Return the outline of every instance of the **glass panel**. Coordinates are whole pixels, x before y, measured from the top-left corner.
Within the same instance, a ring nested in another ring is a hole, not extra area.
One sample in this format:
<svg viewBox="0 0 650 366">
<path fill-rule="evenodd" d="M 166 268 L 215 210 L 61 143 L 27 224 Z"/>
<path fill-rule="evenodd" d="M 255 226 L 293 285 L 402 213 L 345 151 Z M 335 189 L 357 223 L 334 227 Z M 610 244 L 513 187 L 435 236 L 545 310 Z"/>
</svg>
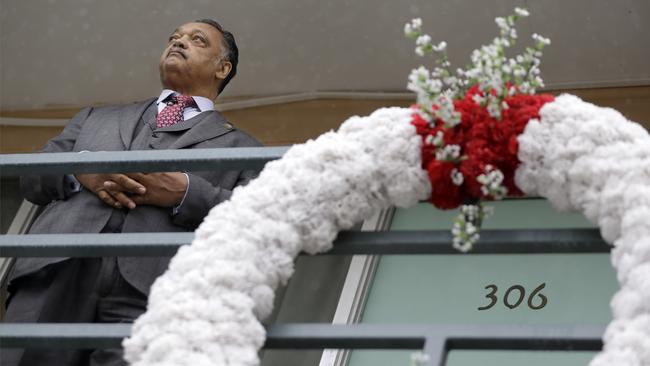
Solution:
<svg viewBox="0 0 650 366">
<path fill-rule="evenodd" d="M 2 234 L 5 234 L 9 228 L 17 211 L 22 201 L 22 197 L 20 193 L 19 184 L 19 179 L 16 177 L 2 177 L 0 180 L 0 230 Z"/>
<path fill-rule="evenodd" d="M 299 256 L 296 262 L 294 274 L 287 285 L 282 287 L 277 291 L 274 312 L 263 322 L 267 325 L 289 323 L 331 323 L 334 315 L 350 262 L 352 256 Z M 281 349 L 266 349 L 261 352 L 261 366 L 310 365 L 318 365 L 323 350 L 307 350 L 301 351 Z"/>
<path fill-rule="evenodd" d="M 446 366 L 492 365 L 507 366 L 546 366 L 550 365 L 557 366 L 568 366 L 587 365 L 589 361 L 595 354 L 591 352 L 539 352 L 517 351 L 453 351 L 449 353 Z M 379 365 L 406 366 L 410 365 L 410 351 L 383 351 L 355 351 L 352 355 L 349 365 Z"/>
<path fill-rule="evenodd" d="M 493 202 L 486 204 L 495 208 L 495 214 L 483 221 L 483 229 L 546 229 L 557 228 L 585 228 L 596 227 L 579 214 L 573 213 L 558 213 L 543 199 L 520 199 L 518 200 L 508 200 Z M 407 210 L 397 210 L 393 219 L 391 230 L 426 230 L 451 229 L 453 218 L 458 214 L 458 210 L 439 210 L 426 202 Z"/>
<path fill-rule="evenodd" d="M 530 366 L 546 366 L 550 365 L 557 366 L 568 366 L 587 365 L 594 355 L 592 352 L 537 352 L 515 351 L 453 351 L 449 353 L 447 366 L 474 365 L 489 365 L 512 366 L 519 366 L 523 365 Z"/>
<path fill-rule="evenodd" d="M 382 256 L 364 312 L 363 323 L 460 324 L 560 324 L 606 325 L 610 321 L 609 300 L 618 287 L 608 254 L 546 254 L 530 255 L 402 255 Z M 485 221 L 484 229 L 556 228 L 584 228 L 593 226 L 580 215 L 555 212 L 545 200 L 526 199 L 497 202 L 494 216 Z M 544 364 L 570 365 L 585 364 L 593 354 L 589 352 L 572 353 L 556 352 L 457 351 L 451 352 L 447 365 L 456 366 L 475 365 L 479 360 L 483 364 L 518 365 L 524 362 L 529 366 L 546 360 Z M 390 230 L 449 229 L 456 211 L 439 211 L 425 203 L 408 210 L 397 210 Z M 350 366 L 408 365 L 410 351 L 354 351 L 349 362 Z M 547 298 L 546 304 L 538 310 L 543 300 L 533 291 L 543 284 L 538 292 Z M 495 300 L 488 297 L 493 291 Z"/>
</svg>

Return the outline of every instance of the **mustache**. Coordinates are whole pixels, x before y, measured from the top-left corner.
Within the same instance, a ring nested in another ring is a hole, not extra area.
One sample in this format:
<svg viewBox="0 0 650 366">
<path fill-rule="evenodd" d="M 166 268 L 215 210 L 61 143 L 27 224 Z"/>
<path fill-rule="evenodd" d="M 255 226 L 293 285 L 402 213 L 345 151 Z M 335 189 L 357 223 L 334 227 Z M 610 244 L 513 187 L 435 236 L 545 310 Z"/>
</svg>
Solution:
<svg viewBox="0 0 650 366">
<path fill-rule="evenodd" d="M 167 56 L 168 57 L 173 53 L 177 53 L 181 55 L 184 59 L 187 59 L 187 56 L 185 52 L 180 48 L 172 48 L 168 51 Z"/>
</svg>

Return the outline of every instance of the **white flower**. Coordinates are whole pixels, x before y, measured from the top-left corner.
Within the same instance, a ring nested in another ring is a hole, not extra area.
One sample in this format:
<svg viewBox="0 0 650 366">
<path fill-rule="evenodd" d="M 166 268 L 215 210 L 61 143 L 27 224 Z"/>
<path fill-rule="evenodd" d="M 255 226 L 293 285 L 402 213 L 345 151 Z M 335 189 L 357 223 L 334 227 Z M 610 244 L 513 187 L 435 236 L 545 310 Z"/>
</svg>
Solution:
<svg viewBox="0 0 650 366">
<path fill-rule="evenodd" d="M 533 40 L 543 45 L 550 45 L 551 42 L 550 39 L 544 37 L 536 33 L 535 32 L 532 36 Z"/>
<path fill-rule="evenodd" d="M 416 42 L 416 47 L 415 51 L 419 56 L 423 56 L 428 53 L 432 51 L 431 37 L 428 35 L 424 34 L 417 37 Z"/>
<path fill-rule="evenodd" d="M 453 145 L 447 145 L 440 149 L 436 150 L 436 159 L 442 161 L 453 161 L 457 160 L 460 156 L 460 151 L 461 149 L 459 145 L 451 144 Z"/>
<path fill-rule="evenodd" d="M 499 170 L 488 164 L 485 168 L 485 172 L 477 177 L 476 179 L 481 185 L 481 190 L 482 194 L 486 196 L 490 196 L 497 200 L 504 198 L 507 194 L 507 188 L 502 184 L 504 179 L 503 173 Z"/>
<path fill-rule="evenodd" d="M 404 32 L 407 37 L 413 37 L 418 35 L 421 31 L 422 22 L 421 18 L 415 18 L 410 21 L 410 22 L 405 24 L 404 28 Z"/>
<path fill-rule="evenodd" d="M 408 80 L 407 89 L 415 92 L 419 95 L 428 93 L 428 86 L 430 85 L 429 72 L 423 65 L 418 68 L 412 70 L 409 76 Z"/>
<path fill-rule="evenodd" d="M 465 253 L 469 252 L 472 248 L 473 247 L 473 243 L 471 241 L 467 241 L 463 242 L 462 240 L 454 238 L 452 245 L 452 247 L 464 253 Z"/>
<path fill-rule="evenodd" d="M 442 41 L 437 46 L 433 46 L 433 50 L 437 52 L 441 52 L 446 50 L 447 44 L 446 42 Z"/>
<path fill-rule="evenodd" d="M 478 233 L 470 234 L 466 231 L 466 222 L 461 213 L 456 221 L 452 230 L 453 238 L 452 243 L 452 247 L 464 253 L 468 252 L 472 249 L 474 244 L 478 241 L 480 237 Z"/>
<path fill-rule="evenodd" d="M 434 122 L 431 114 L 430 105 L 432 103 L 422 104 L 419 97 L 418 99 L 418 107 L 420 107 L 416 109 L 416 111 L 420 117 L 429 122 L 430 126 L 433 127 Z M 429 107 L 429 109 L 426 108 L 427 104 Z"/>
<path fill-rule="evenodd" d="M 488 186 L 484 185 L 482 185 L 481 188 L 481 193 L 485 196 L 489 196 L 490 194 L 490 192 Z"/>
<path fill-rule="evenodd" d="M 513 71 L 513 75 L 516 77 L 521 77 L 525 76 L 526 72 L 525 69 L 518 65 Z"/>
<path fill-rule="evenodd" d="M 426 354 L 422 352 L 414 352 L 416 353 L 412 353 L 410 357 L 411 359 L 412 364 L 415 366 L 421 365 L 427 363 L 429 360 L 429 356 Z"/>
<path fill-rule="evenodd" d="M 477 217 L 479 213 L 479 206 L 475 205 L 462 205 L 461 208 L 461 213 L 463 213 L 465 217 L 469 219 L 470 221 L 474 219 L 474 217 Z"/>
<path fill-rule="evenodd" d="M 459 214 L 456 217 L 451 231 L 452 233 L 452 246 L 456 249 L 462 252 L 467 252 L 472 249 L 473 245 L 480 239 L 479 231 L 482 220 L 492 214 L 492 207 L 486 207 L 481 203 L 474 205 L 461 205 Z"/>
<path fill-rule="evenodd" d="M 501 17 L 494 18 L 497 25 L 501 30 L 505 30 L 509 29 L 509 26 L 505 18 Z"/>
<path fill-rule="evenodd" d="M 446 126 L 450 127 L 454 127 L 461 123 L 461 113 L 456 111 L 452 111 L 451 114 L 448 119 L 445 120 L 446 124 Z"/>
<path fill-rule="evenodd" d="M 418 80 L 419 80 L 423 81 L 428 79 L 429 71 L 423 66 L 421 66 L 416 69 L 413 69 L 409 78 L 414 77 Z"/>
<path fill-rule="evenodd" d="M 487 109 L 490 116 L 494 118 L 499 119 L 501 116 L 500 110 L 498 104 L 491 102 L 487 105 Z"/>
<path fill-rule="evenodd" d="M 431 38 L 429 35 L 425 34 L 420 36 L 416 39 L 416 45 L 419 46 L 424 46 L 431 45 Z"/>
<path fill-rule="evenodd" d="M 463 175 L 458 169 L 454 168 L 451 173 L 451 178 L 454 185 L 460 186 L 462 185 L 464 181 L 464 177 Z"/>
<path fill-rule="evenodd" d="M 515 9 L 514 10 L 516 15 L 523 17 L 527 17 L 529 16 L 529 12 L 525 9 L 523 8 L 515 7 Z"/>
<path fill-rule="evenodd" d="M 456 83 L 457 82 L 457 78 L 452 76 L 453 77 L 447 77 L 443 79 L 444 83 L 448 85 L 452 85 Z"/>
<path fill-rule="evenodd" d="M 434 136 L 432 142 L 434 146 L 438 146 L 439 147 L 443 145 L 443 139 L 444 135 L 442 131 L 437 131 L 435 138 Z"/>
<path fill-rule="evenodd" d="M 430 36 L 425 34 L 420 36 L 416 39 L 416 45 L 421 47 L 424 46 L 429 45 L 431 42 L 431 38 Z"/>
</svg>

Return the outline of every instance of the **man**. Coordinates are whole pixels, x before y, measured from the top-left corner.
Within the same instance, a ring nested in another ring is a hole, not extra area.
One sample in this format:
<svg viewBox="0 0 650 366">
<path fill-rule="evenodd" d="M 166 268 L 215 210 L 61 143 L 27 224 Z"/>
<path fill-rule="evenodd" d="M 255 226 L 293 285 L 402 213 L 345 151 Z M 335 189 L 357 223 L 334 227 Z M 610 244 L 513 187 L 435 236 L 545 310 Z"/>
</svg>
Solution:
<svg viewBox="0 0 650 366">
<path fill-rule="evenodd" d="M 200 20 L 179 26 L 172 34 L 161 56 L 159 67 L 163 91 L 158 98 L 127 105 L 83 109 L 74 117 L 61 134 L 48 142 L 42 152 L 68 152 L 229 147 L 260 145 L 256 140 L 231 126 L 214 108 L 213 102 L 236 73 L 238 51 L 233 35 L 213 20 Z M 212 207 L 229 198 L 233 187 L 247 182 L 255 176 L 252 171 L 205 171 L 193 172 L 102 174 L 85 174 L 62 176 L 30 176 L 21 178 L 21 187 L 26 198 L 34 203 L 47 206 L 31 228 L 30 233 L 93 233 L 193 231 Z M 120 258 L 19 258 L 10 277 L 8 306 L 6 316 L 7 322 L 131 322 L 145 310 L 150 284 L 166 269 L 169 258 Z M 124 365 L 121 350 L 18 350 L 2 349 L 1 365 Z"/>
</svg>

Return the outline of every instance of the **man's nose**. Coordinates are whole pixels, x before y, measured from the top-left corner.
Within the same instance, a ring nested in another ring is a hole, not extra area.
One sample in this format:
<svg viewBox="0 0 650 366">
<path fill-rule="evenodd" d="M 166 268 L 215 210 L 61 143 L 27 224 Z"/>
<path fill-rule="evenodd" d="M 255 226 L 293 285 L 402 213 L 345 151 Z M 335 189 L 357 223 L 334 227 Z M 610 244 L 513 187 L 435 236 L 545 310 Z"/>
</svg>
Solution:
<svg viewBox="0 0 650 366">
<path fill-rule="evenodd" d="M 185 49 L 187 48 L 187 42 L 186 37 L 181 37 L 174 40 L 173 46 Z"/>
</svg>

